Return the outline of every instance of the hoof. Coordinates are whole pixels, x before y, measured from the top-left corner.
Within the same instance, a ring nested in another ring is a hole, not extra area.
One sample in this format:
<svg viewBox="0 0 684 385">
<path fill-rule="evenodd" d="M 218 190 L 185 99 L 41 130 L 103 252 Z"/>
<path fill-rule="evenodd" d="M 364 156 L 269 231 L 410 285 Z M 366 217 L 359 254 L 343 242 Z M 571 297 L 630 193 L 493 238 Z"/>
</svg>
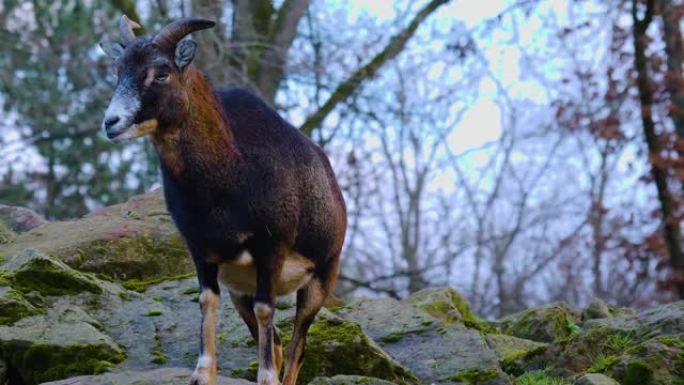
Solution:
<svg viewBox="0 0 684 385">
<path fill-rule="evenodd" d="M 190 385 L 216 385 L 216 372 L 212 373 L 211 369 L 201 368 L 197 368 L 193 373 L 190 381 Z"/>
</svg>

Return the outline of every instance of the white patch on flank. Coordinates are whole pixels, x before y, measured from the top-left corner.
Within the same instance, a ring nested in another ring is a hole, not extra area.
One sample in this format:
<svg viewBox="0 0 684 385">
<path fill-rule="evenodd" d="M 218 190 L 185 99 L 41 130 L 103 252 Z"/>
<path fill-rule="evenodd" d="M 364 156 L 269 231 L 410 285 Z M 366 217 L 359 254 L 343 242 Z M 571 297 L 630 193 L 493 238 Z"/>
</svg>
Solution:
<svg viewBox="0 0 684 385">
<path fill-rule="evenodd" d="M 197 364 L 197 368 L 208 368 L 212 365 L 213 361 L 213 360 L 210 356 L 202 354 L 199 358 Z"/>
<path fill-rule="evenodd" d="M 245 294 L 255 294 L 256 290 L 256 268 L 252 257 L 248 252 L 244 252 L 235 260 L 223 262 L 219 266 L 219 281 L 233 291 Z M 275 282 L 275 294 L 278 296 L 285 295 L 297 290 L 306 284 L 311 278 L 314 265 L 312 261 L 294 252 L 291 251 L 286 254 L 281 271 Z"/>
<path fill-rule="evenodd" d="M 253 264 L 253 258 L 251 254 L 246 250 L 245 249 L 233 263 L 238 266 L 248 266 L 252 264 Z"/>
<path fill-rule="evenodd" d="M 262 368 L 260 367 L 258 371 L 258 379 L 257 383 L 260 385 L 270 385 L 277 384 L 277 380 L 275 375 L 275 371 L 272 369 L 268 369 Z"/>
</svg>

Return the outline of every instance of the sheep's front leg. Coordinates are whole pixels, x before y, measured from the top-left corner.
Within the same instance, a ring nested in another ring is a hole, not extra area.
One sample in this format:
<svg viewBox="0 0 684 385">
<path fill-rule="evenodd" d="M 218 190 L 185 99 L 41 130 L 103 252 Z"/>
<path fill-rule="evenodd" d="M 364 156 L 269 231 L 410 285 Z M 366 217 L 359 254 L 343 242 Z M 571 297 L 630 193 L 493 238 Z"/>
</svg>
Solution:
<svg viewBox="0 0 684 385">
<path fill-rule="evenodd" d="M 190 385 L 215 385 L 217 373 L 216 344 L 216 335 L 217 313 L 220 300 L 220 293 L 217 278 L 217 267 L 203 262 L 200 263 L 196 262 L 201 293 L 199 298 L 201 313 L 200 346 L 200 354 L 195 371 L 193 372 Z"/>
</svg>

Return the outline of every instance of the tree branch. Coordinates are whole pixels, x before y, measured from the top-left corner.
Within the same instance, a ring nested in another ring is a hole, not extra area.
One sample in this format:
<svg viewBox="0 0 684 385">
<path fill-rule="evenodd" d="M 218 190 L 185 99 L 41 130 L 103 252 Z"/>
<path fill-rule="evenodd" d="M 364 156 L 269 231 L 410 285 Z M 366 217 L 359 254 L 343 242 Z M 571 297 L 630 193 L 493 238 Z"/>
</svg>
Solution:
<svg viewBox="0 0 684 385">
<path fill-rule="evenodd" d="M 273 100 L 279 84 L 283 77 L 285 67 L 287 52 L 296 36 L 297 28 L 309 5 L 309 0 L 285 0 L 279 10 L 275 21 L 271 28 L 269 39 L 270 49 L 266 50 L 262 56 L 259 64 L 261 68 L 259 75 L 258 86 L 266 100 Z"/>
<path fill-rule="evenodd" d="M 407 42 L 413 35 L 422 22 L 440 6 L 447 3 L 450 0 L 432 0 L 418 13 L 407 27 L 398 34 L 392 37 L 389 42 L 382 51 L 375 56 L 372 60 L 356 71 L 346 80 L 339 84 L 322 107 L 307 118 L 300 128 L 301 131 L 308 136 L 311 136 L 312 132 L 320 126 L 325 119 L 339 103 L 345 100 L 354 93 L 365 80 L 374 76 L 383 65 L 397 56 L 404 48 Z"/>
</svg>

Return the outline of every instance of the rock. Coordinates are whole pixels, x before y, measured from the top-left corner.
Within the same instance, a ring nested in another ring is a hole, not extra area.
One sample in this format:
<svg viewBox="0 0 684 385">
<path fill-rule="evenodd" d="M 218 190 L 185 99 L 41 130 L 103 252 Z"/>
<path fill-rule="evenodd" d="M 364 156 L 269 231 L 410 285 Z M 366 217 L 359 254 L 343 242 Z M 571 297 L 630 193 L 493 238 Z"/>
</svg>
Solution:
<svg viewBox="0 0 684 385">
<path fill-rule="evenodd" d="M 117 280 L 139 279 L 145 280 L 180 275 L 194 272 L 194 268 L 185 245 L 166 210 L 162 194 L 158 192 L 137 196 L 124 203 L 99 210 L 75 221 L 53 222 L 48 223 L 16 236 L 10 244 L 0 245 L 0 254 L 7 257 L 21 253 L 24 249 L 31 248 L 58 258 L 72 267 L 80 270 L 102 274 Z"/>
<path fill-rule="evenodd" d="M 567 376 L 584 371 L 606 373 L 624 385 L 637 384 L 648 385 L 676 383 L 675 379 L 684 378 L 684 301 L 658 307 L 635 316 L 603 318 L 587 321 L 578 336 L 559 348 L 553 359 L 557 373 Z"/>
<path fill-rule="evenodd" d="M 381 379 L 363 376 L 351 375 L 339 375 L 332 377 L 317 377 L 312 380 L 308 385 L 394 385 L 394 383 L 386 381 Z"/>
<path fill-rule="evenodd" d="M 596 373 L 590 373 L 582 376 L 577 379 L 572 385 L 621 385 L 617 381 L 605 375 Z"/>
<path fill-rule="evenodd" d="M 22 318 L 42 313 L 42 310 L 35 306 L 25 298 L 23 294 L 7 286 L 0 286 L 0 325 L 10 325 Z M 1 380 L 0 384 L 4 384 Z"/>
<path fill-rule="evenodd" d="M 660 336 L 634 346 L 618 357 L 617 362 L 606 369 L 608 373 L 624 385 L 659 385 L 684 383 L 684 333 L 673 337 Z"/>
<path fill-rule="evenodd" d="M 580 321 L 580 315 L 563 302 L 560 302 L 528 309 L 522 312 L 507 316 L 498 321 L 503 333 L 509 335 L 540 342 L 544 342 L 548 343 L 560 339 L 571 337 L 579 332 L 579 328 L 576 323 Z"/>
<path fill-rule="evenodd" d="M 94 277 L 71 268 L 58 259 L 54 258 L 33 250 L 27 250 L 9 259 L 5 265 L 6 271 L 5 278 L 12 287 L 25 292 L 36 291 L 45 295 L 69 295 L 87 291 L 99 294 L 103 293 L 104 289 Z"/>
<path fill-rule="evenodd" d="M 487 326 L 485 322 L 474 316 L 467 301 L 457 292 L 450 288 L 429 288 L 413 293 L 406 301 L 433 316 L 437 318 L 444 323 L 449 324 L 457 322 L 463 323 L 466 326 L 480 329 Z"/>
<path fill-rule="evenodd" d="M 414 303 L 419 302 L 415 297 L 412 301 L 402 302 L 390 299 L 358 299 L 339 309 L 339 316 L 358 322 L 367 334 L 372 338 L 393 358 L 406 367 L 424 383 L 511 384 L 506 375 L 502 372 L 495 354 L 487 345 L 481 334 L 466 327 L 460 323 L 446 323 L 422 310 Z"/>
<path fill-rule="evenodd" d="M 633 309 L 609 305 L 599 298 L 593 298 L 587 307 L 582 313 L 581 320 L 585 321 L 593 319 L 597 319 L 613 317 L 624 317 L 633 316 L 637 314 L 635 310 Z"/>
<path fill-rule="evenodd" d="M 7 361 L 8 365 L 15 369 L 26 385 L 32 385 L 47 381 L 64 378 L 71 375 L 98 373 L 112 367 L 117 363 L 123 361 L 125 353 L 112 339 L 74 313 L 74 309 L 70 306 L 62 307 L 49 308 L 48 314 L 24 318 L 9 326 L 0 326 L 0 357 Z"/>
<path fill-rule="evenodd" d="M 339 374 L 363 375 L 383 379 L 398 384 L 417 384 L 418 380 L 408 371 L 390 357 L 372 340 L 366 336 L 358 323 L 337 317 L 324 310 L 320 312 L 315 321 L 310 327 L 307 338 L 306 350 L 299 376 L 299 383 L 307 383 L 317 376 L 333 376 Z M 278 322 L 283 343 L 287 344 L 291 338 L 293 318 Z"/>
<path fill-rule="evenodd" d="M 104 306 L 91 312 L 102 324 L 105 331 L 116 341 L 126 347 L 127 359 L 119 366 L 123 370 L 146 370 L 162 366 L 194 367 L 197 359 L 200 314 L 195 278 L 163 282 L 152 286 L 143 294 L 123 290 L 121 297 L 125 298 L 119 304 Z M 364 334 L 360 326 L 353 322 L 340 319 L 324 308 L 311 327 L 307 339 L 307 347 L 300 376 L 300 383 L 305 383 L 317 376 L 330 376 L 338 374 L 361 374 L 374 376 L 400 384 L 412 384 L 416 382 L 410 373 L 399 365 Z M 243 321 L 225 296 L 220 306 L 217 329 L 217 349 L 220 374 L 233 377 L 256 379 L 256 345 Z M 278 301 L 276 323 L 280 329 L 280 336 L 284 343 L 289 342 L 295 309 L 289 301 Z"/>
<path fill-rule="evenodd" d="M 490 348 L 494 350 L 504 371 L 509 374 L 519 375 L 524 372 L 531 359 L 546 352 L 548 344 L 533 341 L 505 335 L 495 334 L 487 334 L 485 338 Z"/>
<path fill-rule="evenodd" d="M 5 225 L 1 219 L 0 222 L 0 245 L 7 244 L 11 242 L 16 236 L 16 235 L 6 224 Z M 2 261 L 2 255 L 0 252 L 0 264 Z"/>
<path fill-rule="evenodd" d="M 588 305 L 586 309 L 582 312 L 581 319 L 584 321 L 592 319 L 608 318 L 612 316 L 610 310 L 605 302 L 599 298 L 593 298 Z"/>
<path fill-rule="evenodd" d="M 0 222 L 4 222 L 11 230 L 17 233 L 22 233 L 48 223 L 43 217 L 34 211 L 27 208 L 14 206 L 0 205 Z"/>
<path fill-rule="evenodd" d="M 45 385 L 187 385 L 191 376 L 192 371 L 188 369 L 176 368 L 164 368 L 145 371 L 124 371 L 108 373 L 94 376 L 85 376 L 75 377 L 64 380 L 42 383 Z M 254 384 L 243 379 L 236 379 L 219 376 L 217 380 L 217 385 L 252 385 Z"/>
</svg>

